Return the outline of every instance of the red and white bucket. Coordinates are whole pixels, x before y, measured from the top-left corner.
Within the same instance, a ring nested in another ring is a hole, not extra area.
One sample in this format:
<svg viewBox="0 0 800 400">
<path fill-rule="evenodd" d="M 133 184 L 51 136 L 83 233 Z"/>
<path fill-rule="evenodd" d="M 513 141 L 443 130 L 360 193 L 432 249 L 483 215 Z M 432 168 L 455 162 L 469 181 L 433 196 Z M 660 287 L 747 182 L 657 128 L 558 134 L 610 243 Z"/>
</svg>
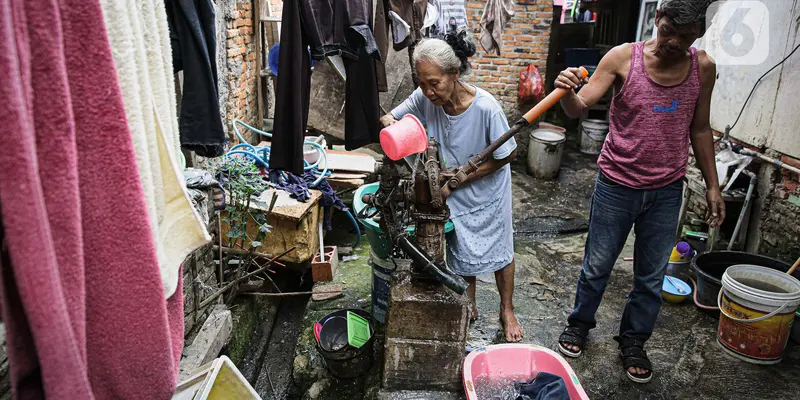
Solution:
<svg viewBox="0 0 800 400">
<path fill-rule="evenodd" d="M 718 330 L 718 342 L 727 353 L 744 361 L 756 364 L 776 364 L 782 360 L 784 352 L 797 309 L 800 304 L 800 281 L 788 274 L 769 268 L 751 265 L 736 265 L 728 268 L 722 278 L 722 286 L 718 298 L 718 305 L 721 312 Z"/>
</svg>

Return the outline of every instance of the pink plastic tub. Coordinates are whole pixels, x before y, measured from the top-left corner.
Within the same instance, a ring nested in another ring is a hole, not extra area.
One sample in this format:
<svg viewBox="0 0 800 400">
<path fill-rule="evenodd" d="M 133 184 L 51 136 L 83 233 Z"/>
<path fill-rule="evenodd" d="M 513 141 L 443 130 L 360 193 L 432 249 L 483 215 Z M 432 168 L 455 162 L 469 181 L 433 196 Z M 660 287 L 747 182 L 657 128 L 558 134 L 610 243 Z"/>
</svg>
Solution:
<svg viewBox="0 0 800 400">
<path fill-rule="evenodd" d="M 551 350 L 538 346 L 526 344 L 502 344 L 487 346 L 485 350 L 471 352 L 465 359 L 463 367 L 463 378 L 466 395 L 468 400 L 480 400 L 477 393 L 480 385 L 495 382 L 509 383 L 527 381 L 534 377 L 539 372 L 545 372 L 560 376 L 564 380 L 569 394 L 572 400 L 589 400 L 573 370 L 561 356 Z"/>
<path fill-rule="evenodd" d="M 418 154 L 424 152 L 427 148 L 428 144 L 425 130 L 421 122 L 414 115 L 408 114 L 395 123 L 383 129 L 380 133 L 380 143 L 386 155 L 391 159 L 396 161 L 413 154 Z"/>
</svg>

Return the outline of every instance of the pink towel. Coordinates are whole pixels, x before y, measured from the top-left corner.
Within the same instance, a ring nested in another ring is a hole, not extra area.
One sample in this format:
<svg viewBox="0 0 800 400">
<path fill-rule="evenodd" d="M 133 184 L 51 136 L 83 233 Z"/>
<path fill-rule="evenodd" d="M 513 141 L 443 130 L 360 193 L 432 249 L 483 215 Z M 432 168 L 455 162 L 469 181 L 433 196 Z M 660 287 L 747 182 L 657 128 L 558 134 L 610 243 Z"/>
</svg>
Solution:
<svg viewBox="0 0 800 400">
<path fill-rule="evenodd" d="M 0 154 L 0 208 L 8 257 L 2 260 L 0 279 L 0 301 L 6 328 L 14 398 L 124 399 L 169 399 L 174 392 L 183 337 L 182 296 L 173 296 L 169 303 L 164 298 L 153 238 L 100 6 L 97 0 L 0 0 L 0 122 L 6 147 Z"/>
</svg>

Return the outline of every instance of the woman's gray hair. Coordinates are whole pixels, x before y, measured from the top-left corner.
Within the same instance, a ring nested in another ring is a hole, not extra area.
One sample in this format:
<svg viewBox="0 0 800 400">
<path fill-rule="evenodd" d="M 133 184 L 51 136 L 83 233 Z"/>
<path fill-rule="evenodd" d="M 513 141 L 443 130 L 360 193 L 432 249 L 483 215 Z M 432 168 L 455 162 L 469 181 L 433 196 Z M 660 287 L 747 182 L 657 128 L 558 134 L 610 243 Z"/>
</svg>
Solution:
<svg viewBox="0 0 800 400">
<path fill-rule="evenodd" d="M 476 53 L 476 47 L 466 32 L 463 30 L 457 33 L 453 33 L 446 35 L 445 40 L 437 39 L 426 39 L 417 44 L 412 56 L 412 58 L 415 68 L 419 61 L 426 61 L 440 68 L 446 73 L 454 75 L 460 72 L 463 75 L 468 74 L 472 68 L 468 58 Z"/>
<path fill-rule="evenodd" d="M 412 57 L 415 67 L 419 61 L 426 61 L 442 69 L 445 73 L 454 75 L 460 72 L 462 62 L 456 55 L 452 47 L 446 42 L 440 39 L 425 39 L 416 45 Z"/>
<path fill-rule="evenodd" d="M 705 30 L 706 18 L 706 14 L 709 7 L 715 0 L 663 0 L 660 9 L 664 15 L 670 18 L 674 24 L 681 26 L 696 25 Z"/>
</svg>

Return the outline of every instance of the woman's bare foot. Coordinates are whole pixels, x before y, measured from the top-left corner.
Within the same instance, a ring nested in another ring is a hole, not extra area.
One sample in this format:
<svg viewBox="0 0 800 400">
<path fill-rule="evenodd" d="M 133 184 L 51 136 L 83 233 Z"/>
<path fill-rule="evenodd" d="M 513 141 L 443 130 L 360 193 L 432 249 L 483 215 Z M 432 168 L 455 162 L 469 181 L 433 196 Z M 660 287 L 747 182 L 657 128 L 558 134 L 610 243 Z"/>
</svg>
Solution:
<svg viewBox="0 0 800 400">
<path fill-rule="evenodd" d="M 477 308 L 475 304 L 473 303 L 472 307 L 472 311 L 471 320 L 476 320 L 479 316 Z"/>
<path fill-rule="evenodd" d="M 503 327 L 505 336 L 505 340 L 510 343 L 515 343 L 520 342 L 523 338 L 523 332 L 522 328 L 517 319 L 512 309 L 506 309 L 501 311 L 500 315 L 500 319 Z"/>
</svg>

